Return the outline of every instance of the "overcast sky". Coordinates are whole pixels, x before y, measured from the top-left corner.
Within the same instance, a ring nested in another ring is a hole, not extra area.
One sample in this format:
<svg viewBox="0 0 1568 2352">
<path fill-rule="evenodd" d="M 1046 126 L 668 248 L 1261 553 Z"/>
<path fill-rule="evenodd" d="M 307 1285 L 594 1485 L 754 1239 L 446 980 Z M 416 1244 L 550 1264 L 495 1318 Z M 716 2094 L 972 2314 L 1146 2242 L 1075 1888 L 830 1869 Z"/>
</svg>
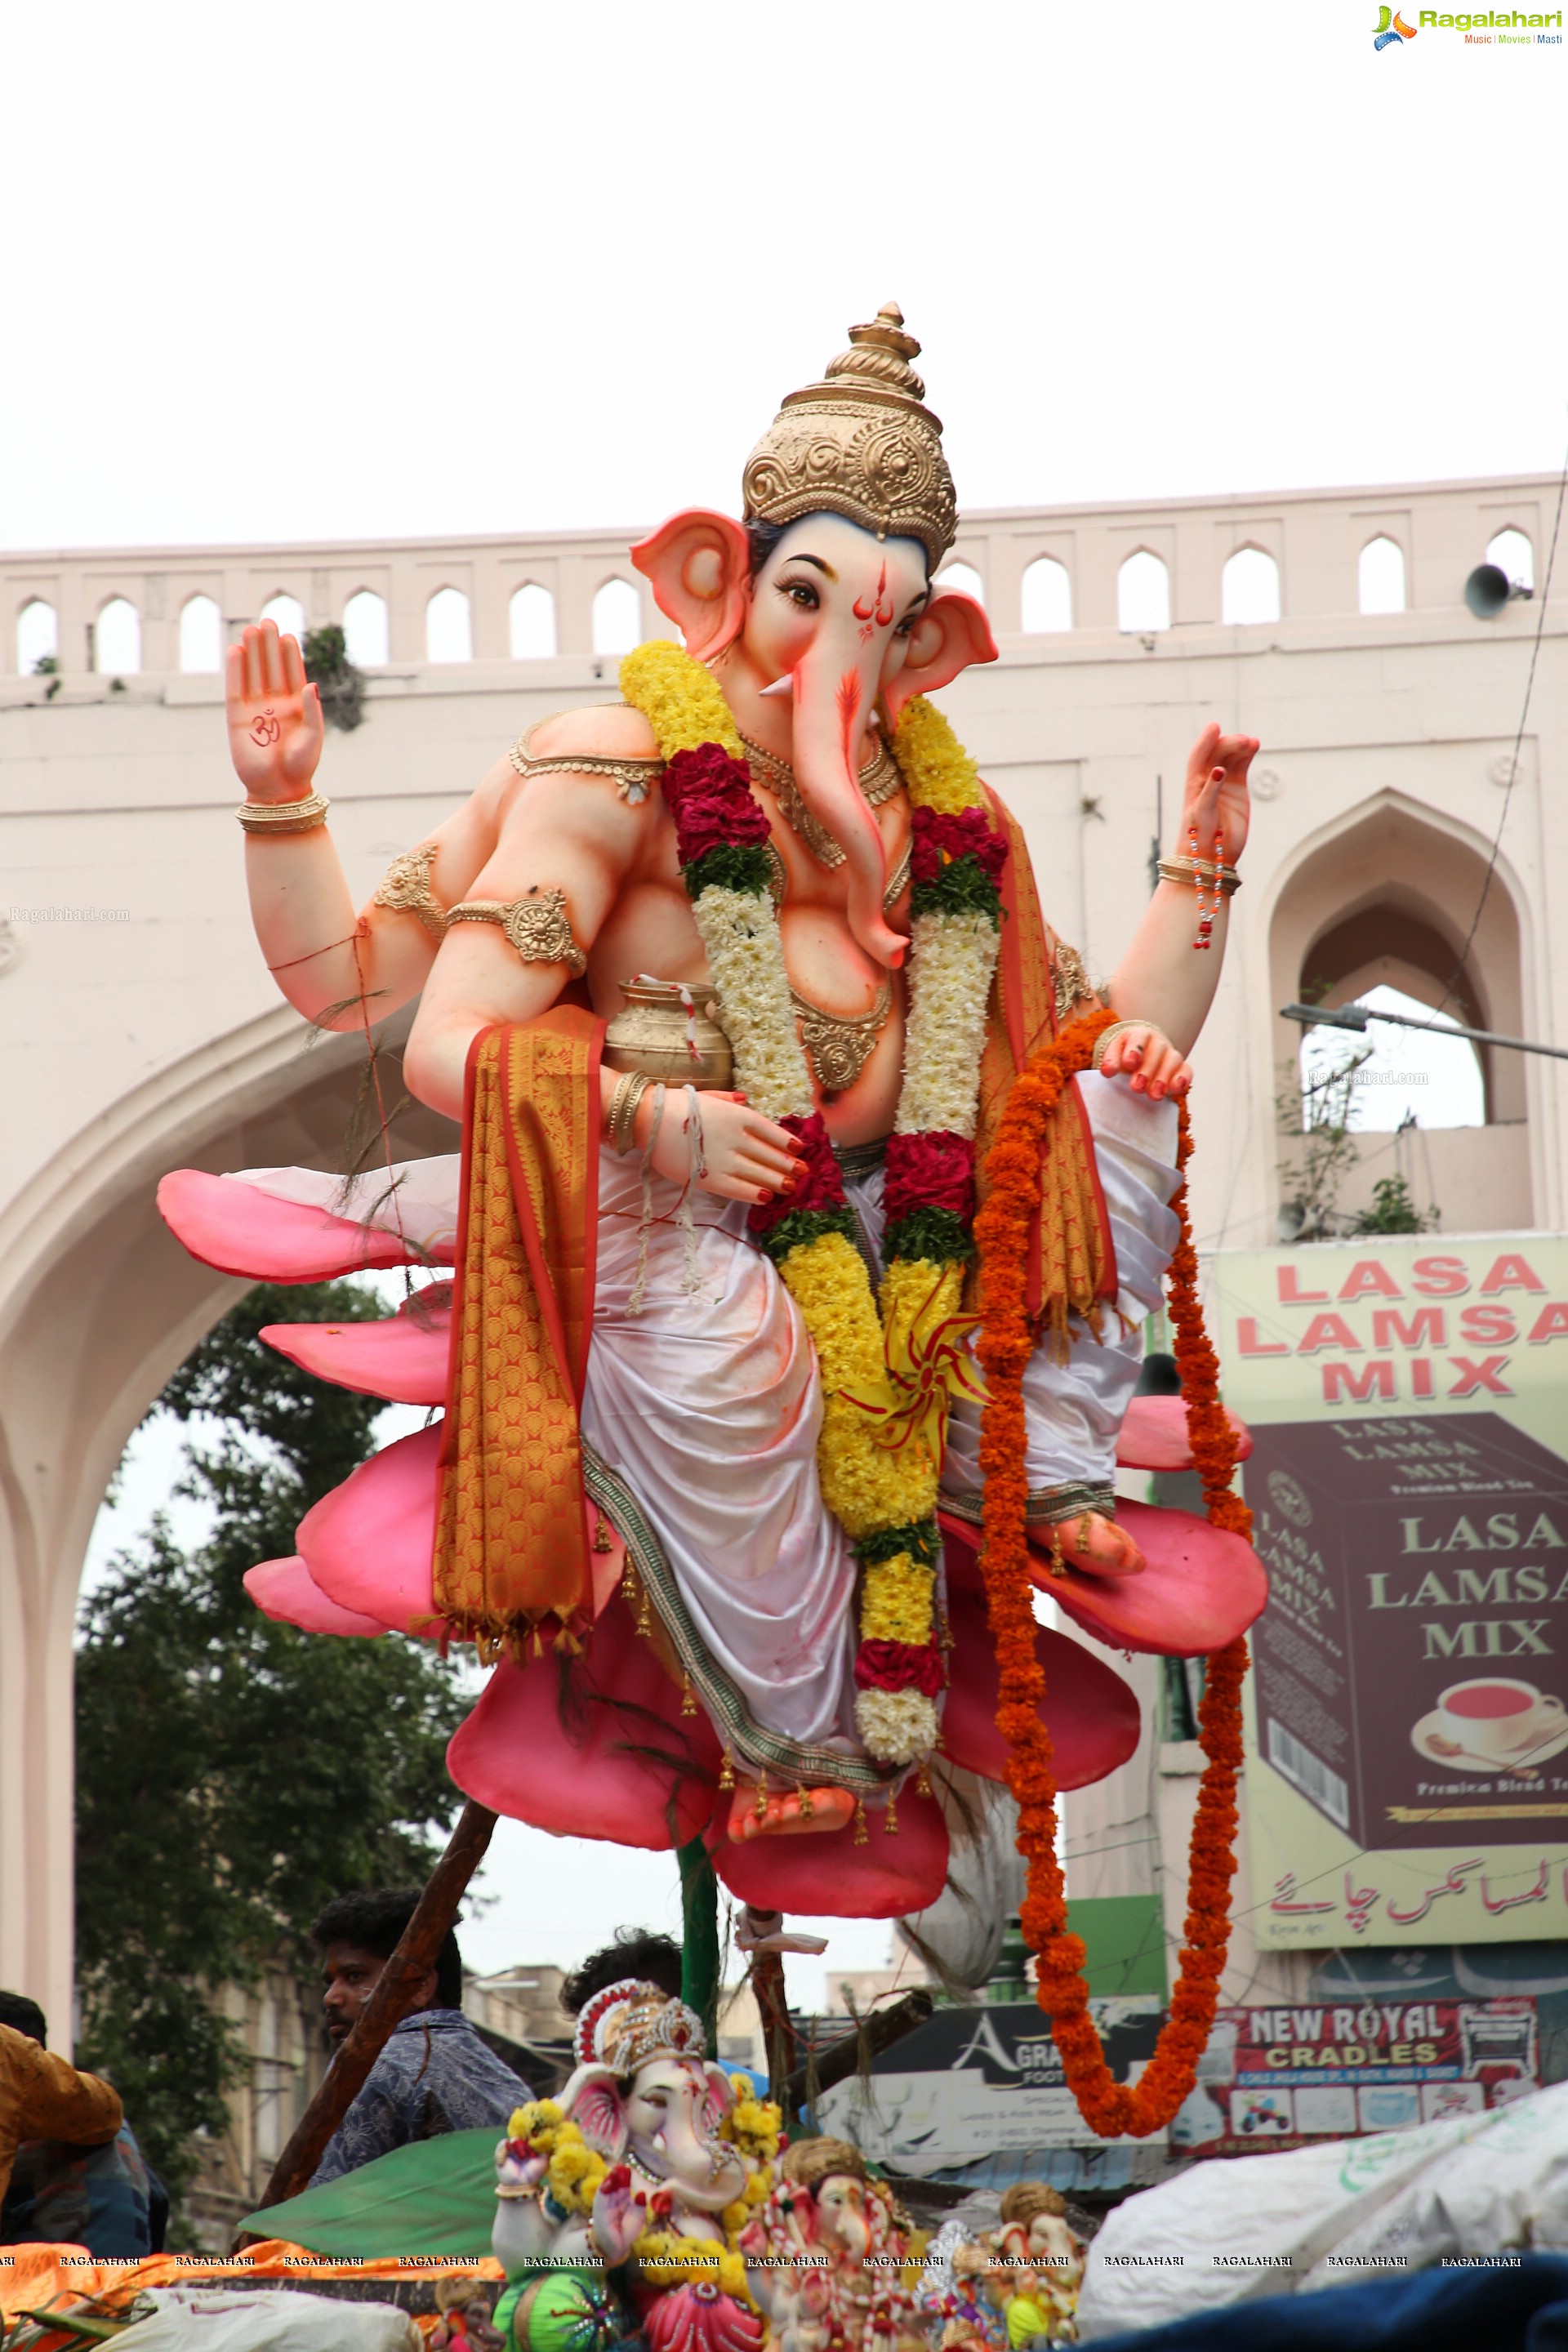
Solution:
<svg viewBox="0 0 1568 2352">
<path fill-rule="evenodd" d="M 542 7 L 538 0 L 159 1 L 75 0 L 69 9 L 14 5 L 0 16 L 0 209 L 9 253 L 0 405 L 0 547 L 490 531 L 646 522 L 688 500 L 732 505 L 742 457 L 785 391 L 811 377 L 886 298 L 904 305 L 968 507 L 1555 469 L 1568 436 L 1568 311 L 1561 299 L 1561 162 L 1568 71 L 1563 49 L 1479 49 L 1439 29 L 1375 53 L 1375 0 L 664 0 Z"/>
</svg>

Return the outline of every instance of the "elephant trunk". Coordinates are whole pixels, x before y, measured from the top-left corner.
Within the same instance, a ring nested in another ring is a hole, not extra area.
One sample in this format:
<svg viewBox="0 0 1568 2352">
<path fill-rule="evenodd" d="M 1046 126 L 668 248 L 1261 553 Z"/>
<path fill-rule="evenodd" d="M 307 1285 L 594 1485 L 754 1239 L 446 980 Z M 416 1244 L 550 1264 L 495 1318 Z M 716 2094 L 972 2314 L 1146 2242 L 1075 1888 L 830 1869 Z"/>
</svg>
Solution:
<svg viewBox="0 0 1568 2352">
<path fill-rule="evenodd" d="M 814 645 L 795 672 L 793 754 L 796 782 L 807 807 L 843 848 L 848 869 L 847 920 L 852 936 L 868 955 L 886 969 L 899 969 L 908 943 L 887 926 L 882 902 L 887 882 L 886 855 L 879 825 L 858 785 L 858 751 L 875 696 L 884 646 L 876 640 L 849 655 L 842 642 L 825 638 Z"/>
</svg>

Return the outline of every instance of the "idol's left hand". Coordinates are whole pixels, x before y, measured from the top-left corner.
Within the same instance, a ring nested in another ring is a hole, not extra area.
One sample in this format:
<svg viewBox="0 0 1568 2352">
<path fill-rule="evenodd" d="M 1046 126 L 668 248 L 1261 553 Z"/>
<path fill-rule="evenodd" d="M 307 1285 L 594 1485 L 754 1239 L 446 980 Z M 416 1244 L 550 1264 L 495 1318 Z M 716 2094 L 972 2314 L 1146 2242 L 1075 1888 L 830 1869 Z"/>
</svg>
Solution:
<svg viewBox="0 0 1568 2352">
<path fill-rule="evenodd" d="M 1107 1076 L 1127 1076 L 1132 1091 L 1147 1094 L 1153 1101 L 1184 1097 L 1193 1082 L 1191 1066 L 1158 1029 L 1140 1026 L 1127 1031 L 1114 1038 L 1100 1062 L 1100 1072 Z"/>
<path fill-rule="evenodd" d="M 1248 770 L 1260 746 L 1258 738 L 1223 734 L 1217 723 L 1209 723 L 1190 753 L 1184 785 L 1180 839 L 1170 854 L 1182 857 L 1191 854 L 1191 831 L 1195 824 L 1198 839 L 1197 856 L 1213 858 L 1217 835 L 1222 863 L 1235 866 L 1246 845 L 1249 824 Z"/>
</svg>

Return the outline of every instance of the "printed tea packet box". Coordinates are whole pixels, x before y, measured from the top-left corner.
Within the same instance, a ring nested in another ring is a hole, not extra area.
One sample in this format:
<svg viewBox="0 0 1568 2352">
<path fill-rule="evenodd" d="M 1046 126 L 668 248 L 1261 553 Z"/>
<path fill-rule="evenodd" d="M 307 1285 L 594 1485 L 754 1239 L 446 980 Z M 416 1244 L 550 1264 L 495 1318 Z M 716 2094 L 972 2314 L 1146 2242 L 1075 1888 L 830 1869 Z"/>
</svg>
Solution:
<svg viewBox="0 0 1568 2352">
<path fill-rule="evenodd" d="M 1278 1423 L 1259 1428 L 1245 1479 L 1258 1549 L 1270 1574 L 1270 1601 L 1253 1635 L 1259 1746 L 1266 1760 L 1322 1814 L 1365 1849 L 1433 1846 L 1479 1836 L 1487 1845 L 1560 1840 L 1568 1822 L 1568 1462 L 1490 1412 Z"/>
</svg>

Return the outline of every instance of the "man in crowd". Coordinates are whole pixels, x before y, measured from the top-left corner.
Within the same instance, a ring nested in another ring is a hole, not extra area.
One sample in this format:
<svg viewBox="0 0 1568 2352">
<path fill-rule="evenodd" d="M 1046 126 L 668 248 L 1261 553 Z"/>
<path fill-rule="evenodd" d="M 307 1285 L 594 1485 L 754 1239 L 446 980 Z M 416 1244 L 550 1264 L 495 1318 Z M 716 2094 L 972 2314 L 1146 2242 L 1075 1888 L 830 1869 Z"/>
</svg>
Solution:
<svg viewBox="0 0 1568 2352">
<path fill-rule="evenodd" d="M 494 2054 L 461 2011 L 462 1964 L 456 1934 L 450 1930 L 416 1990 L 416 2008 L 395 2027 L 323 2155 L 310 2185 L 315 2187 L 359 2168 L 396 2147 L 458 2130 L 506 2126 L 513 2110 L 533 2095 L 526 2084 Z M 311 1937 L 322 1954 L 327 2030 L 334 2050 L 345 2041 L 416 1908 L 418 1890 L 380 1890 L 335 1897 L 312 1924 Z"/>
<path fill-rule="evenodd" d="M 79 2072 L 47 2049 L 47 2020 L 38 2006 L 25 1996 L 0 1990 L 0 2244 L 67 2243 L 80 2246 L 98 2258 L 136 2258 L 161 2250 L 168 2207 L 163 2186 L 146 2166 L 116 2093 L 100 2078 Z"/>
<path fill-rule="evenodd" d="M 562 1984 L 560 2004 L 570 2014 L 577 2016 L 595 1994 L 612 1985 L 630 1979 L 652 1982 L 671 1998 L 679 1997 L 682 1988 L 682 1958 L 680 1947 L 670 1937 L 635 1927 L 619 1928 L 612 1943 L 589 1956 Z"/>
</svg>

